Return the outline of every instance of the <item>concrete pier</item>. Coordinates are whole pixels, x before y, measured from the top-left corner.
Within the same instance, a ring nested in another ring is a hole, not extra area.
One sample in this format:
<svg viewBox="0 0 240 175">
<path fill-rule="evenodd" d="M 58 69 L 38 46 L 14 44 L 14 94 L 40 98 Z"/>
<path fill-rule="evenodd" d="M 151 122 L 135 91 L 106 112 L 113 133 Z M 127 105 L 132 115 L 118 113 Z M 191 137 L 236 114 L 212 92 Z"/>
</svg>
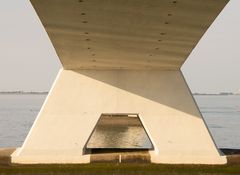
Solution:
<svg viewBox="0 0 240 175">
<path fill-rule="evenodd" d="M 117 0 L 113 1 L 107 0 L 102 1 L 96 0 L 30 0 L 46 31 L 58 55 L 63 67 L 60 71 L 43 106 L 22 146 L 11 155 L 13 163 L 30 164 L 69 164 L 90 163 L 93 158 L 86 150 L 86 144 L 98 120 L 102 114 L 110 114 L 133 113 L 138 115 L 154 148 L 149 152 L 152 163 L 179 164 L 223 164 L 227 162 L 226 158 L 218 149 L 194 100 L 180 69 L 185 61 L 209 27 L 229 0 L 205 0 L 204 2 L 191 0 L 174 1 L 170 0 Z"/>
</svg>

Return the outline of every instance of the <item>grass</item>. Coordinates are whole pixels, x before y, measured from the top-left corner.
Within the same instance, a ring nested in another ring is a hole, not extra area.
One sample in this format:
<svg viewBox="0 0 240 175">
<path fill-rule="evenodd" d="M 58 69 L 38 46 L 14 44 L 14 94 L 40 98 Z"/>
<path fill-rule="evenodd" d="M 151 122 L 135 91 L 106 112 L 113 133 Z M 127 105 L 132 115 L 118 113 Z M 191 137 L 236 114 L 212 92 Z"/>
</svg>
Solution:
<svg viewBox="0 0 240 175">
<path fill-rule="evenodd" d="M 64 165 L 20 165 L 4 166 L 0 166 L 0 175 L 10 174 L 19 175 L 25 174 L 32 175 L 50 175 L 54 174 L 63 175 L 73 175 L 71 174 L 78 175 L 76 174 L 85 175 L 159 175 L 203 175 L 228 175 L 235 174 L 240 175 L 240 165 L 207 165 L 176 165 L 154 164 L 113 164 L 99 163 L 97 164 L 93 164 L 71 165 L 66 164 Z"/>
</svg>

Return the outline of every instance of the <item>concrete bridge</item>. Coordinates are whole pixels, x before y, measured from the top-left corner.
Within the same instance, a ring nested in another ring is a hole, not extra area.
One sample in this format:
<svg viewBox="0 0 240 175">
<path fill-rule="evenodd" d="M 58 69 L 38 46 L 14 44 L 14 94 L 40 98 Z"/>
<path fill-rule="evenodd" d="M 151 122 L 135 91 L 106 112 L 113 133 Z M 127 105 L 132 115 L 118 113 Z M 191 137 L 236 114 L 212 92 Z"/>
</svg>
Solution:
<svg viewBox="0 0 240 175">
<path fill-rule="evenodd" d="M 188 0 L 66 0 L 30 0 L 49 36 L 63 66 L 58 75 L 46 100 L 31 129 L 23 145 L 12 154 L 12 163 L 90 163 L 90 153 L 86 152 L 85 146 L 101 114 L 116 114 L 129 113 L 138 115 L 155 149 L 149 151 L 151 162 L 158 163 L 183 164 L 226 164 L 226 159 L 217 148 L 202 117 L 180 70 L 181 66 L 197 44 L 200 39 L 229 0 L 208 0 L 202 1 Z"/>
</svg>

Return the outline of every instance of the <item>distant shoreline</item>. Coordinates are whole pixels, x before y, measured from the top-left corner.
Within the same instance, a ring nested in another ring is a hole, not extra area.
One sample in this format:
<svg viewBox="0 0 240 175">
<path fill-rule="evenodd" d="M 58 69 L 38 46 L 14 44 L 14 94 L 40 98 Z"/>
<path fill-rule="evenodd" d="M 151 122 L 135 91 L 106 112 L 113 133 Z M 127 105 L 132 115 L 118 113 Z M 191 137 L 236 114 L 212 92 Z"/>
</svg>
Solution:
<svg viewBox="0 0 240 175">
<path fill-rule="evenodd" d="M 29 92 L 25 91 L 27 92 L 23 91 L 2 91 L 1 90 L 0 95 L 28 95 L 26 94 L 33 95 L 46 95 L 49 93 L 47 92 Z"/>
<path fill-rule="evenodd" d="M 204 95 L 207 96 L 235 96 L 236 94 L 236 96 L 240 95 L 240 94 L 230 93 L 194 93 L 191 95 L 198 96 L 198 95 L 201 96 L 199 95 L 204 96 Z"/>
<path fill-rule="evenodd" d="M 27 94 L 32 95 L 46 95 L 50 92 L 45 91 L 41 92 L 33 91 L 0 91 L 0 95 L 23 95 Z M 223 92 L 225 93 L 192 93 L 192 95 L 197 96 L 225 96 L 238 95 L 236 96 L 240 95 L 240 94 L 231 93 L 225 92 L 227 93 Z"/>
</svg>

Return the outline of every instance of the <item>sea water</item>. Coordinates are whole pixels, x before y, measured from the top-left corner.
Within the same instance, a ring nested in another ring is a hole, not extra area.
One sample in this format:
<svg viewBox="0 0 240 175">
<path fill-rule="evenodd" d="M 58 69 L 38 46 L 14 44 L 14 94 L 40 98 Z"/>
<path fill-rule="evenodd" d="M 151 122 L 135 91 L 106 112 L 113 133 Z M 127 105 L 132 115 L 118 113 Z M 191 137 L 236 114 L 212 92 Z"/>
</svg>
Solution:
<svg viewBox="0 0 240 175">
<path fill-rule="evenodd" d="M 198 96 L 194 96 L 202 114 L 218 147 L 221 148 L 231 148 L 240 149 L 240 95 L 225 95 L 227 96 L 221 95 L 196 95 Z"/>
<path fill-rule="evenodd" d="M 9 94 L 11 95 L 5 94 L 1 94 L 0 97 L 0 147 L 17 147 L 21 146 L 35 119 L 43 103 L 46 96 L 47 95 L 43 95 L 21 94 L 22 95 L 16 94 Z"/>
<path fill-rule="evenodd" d="M 226 96 L 222 95 L 198 95 L 194 97 L 214 139 L 216 143 L 219 148 L 236 148 L 240 149 L 240 96 L 234 95 L 230 95 Z M 21 146 L 29 131 L 47 95 L 25 94 L 0 94 L 0 147 L 17 147 Z M 129 128 L 127 132 L 131 132 L 131 128 Z"/>
</svg>

